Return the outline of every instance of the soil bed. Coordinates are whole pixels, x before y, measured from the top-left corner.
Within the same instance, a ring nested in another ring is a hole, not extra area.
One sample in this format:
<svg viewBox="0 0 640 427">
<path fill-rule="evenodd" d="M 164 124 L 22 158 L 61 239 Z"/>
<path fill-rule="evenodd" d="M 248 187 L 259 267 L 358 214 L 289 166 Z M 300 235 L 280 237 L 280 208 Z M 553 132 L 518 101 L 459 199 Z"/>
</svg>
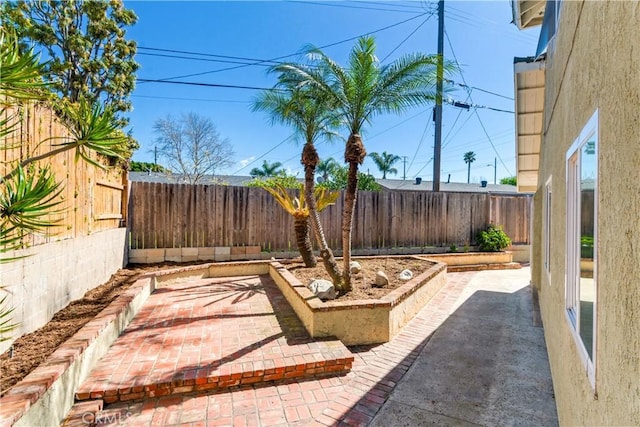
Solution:
<svg viewBox="0 0 640 427">
<path fill-rule="evenodd" d="M 398 278 L 399 274 L 406 269 L 410 270 L 415 278 L 432 266 L 432 263 L 423 260 L 407 257 L 381 257 L 378 258 L 353 259 L 362 265 L 362 272 L 352 276 L 352 290 L 344 295 L 340 295 L 337 299 L 341 301 L 346 301 L 370 299 L 379 299 L 406 283 Z M 284 265 L 303 285 L 308 285 L 313 279 L 320 279 L 331 280 L 320 259 L 315 268 L 306 268 L 303 263 L 296 262 Z M 374 287 L 377 271 L 384 271 L 390 281 L 387 286 L 380 288 Z M 338 259 L 338 265 L 342 269 L 342 261 Z"/>
<path fill-rule="evenodd" d="M 174 268 L 177 264 L 164 263 L 134 266 L 118 270 L 107 282 L 89 291 L 80 299 L 71 302 L 68 306 L 57 312 L 47 324 L 34 332 L 23 335 L 12 344 L 13 353 L 11 358 L 9 350 L 0 355 L 0 396 L 4 395 L 9 389 L 25 377 L 46 359 L 63 343 L 73 335 L 134 283 L 141 274 L 168 268 Z"/>
</svg>

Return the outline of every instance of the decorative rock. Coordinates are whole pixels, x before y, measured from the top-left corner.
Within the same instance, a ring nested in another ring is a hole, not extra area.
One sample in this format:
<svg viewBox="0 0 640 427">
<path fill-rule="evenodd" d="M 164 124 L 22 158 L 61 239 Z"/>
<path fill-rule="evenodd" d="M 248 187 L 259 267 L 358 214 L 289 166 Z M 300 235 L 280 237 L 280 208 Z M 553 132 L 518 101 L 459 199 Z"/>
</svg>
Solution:
<svg viewBox="0 0 640 427">
<path fill-rule="evenodd" d="M 336 292 L 333 283 L 327 280 L 315 279 L 307 285 L 308 289 L 312 291 L 317 297 L 324 301 L 327 300 L 332 300 L 336 298 Z"/>
<path fill-rule="evenodd" d="M 389 280 L 386 274 L 382 271 L 378 271 L 376 274 L 374 287 L 383 287 L 389 284 Z"/>
<path fill-rule="evenodd" d="M 413 274 L 410 270 L 406 269 L 399 274 L 399 279 L 405 281 L 411 280 L 413 278 Z"/>
<path fill-rule="evenodd" d="M 355 261 L 351 261 L 349 265 L 350 265 L 350 273 L 353 274 L 359 274 L 362 270 L 361 264 Z"/>
</svg>

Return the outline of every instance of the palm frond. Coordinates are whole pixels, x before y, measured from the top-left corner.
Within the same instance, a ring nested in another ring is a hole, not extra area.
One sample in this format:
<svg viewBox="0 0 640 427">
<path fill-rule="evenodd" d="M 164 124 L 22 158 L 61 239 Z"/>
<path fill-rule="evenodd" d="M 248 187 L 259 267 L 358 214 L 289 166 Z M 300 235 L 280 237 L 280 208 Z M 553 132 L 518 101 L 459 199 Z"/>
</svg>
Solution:
<svg viewBox="0 0 640 427">
<path fill-rule="evenodd" d="M 8 295 L 4 295 L 0 300 L 0 342 L 8 341 L 11 338 L 5 335 L 7 334 L 19 326 L 19 323 L 12 323 L 12 319 L 11 315 L 15 308 L 6 306 Z M 5 287 L 0 287 L 0 290 L 4 291 Z"/>
<path fill-rule="evenodd" d="M 94 166 L 104 169 L 104 165 L 98 162 L 91 157 L 92 152 L 108 157 L 123 159 L 126 153 L 127 143 L 127 137 L 121 130 L 114 113 L 110 108 L 104 107 L 97 103 L 92 103 L 82 98 L 78 103 L 71 104 L 64 106 L 64 116 L 72 136 L 70 140 L 56 145 L 69 149 L 76 149 L 75 157 L 76 161 L 81 158 Z"/>
<path fill-rule="evenodd" d="M 22 100 L 27 99 L 32 100 L 45 99 L 48 94 L 45 90 L 48 85 L 40 78 L 43 74 L 45 65 L 39 63 L 39 57 L 31 50 L 25 53 L 20 53 L 19 43 L 15 33 L 5 28 L 0 27 L 0 97 L 5 98 L 3 102 L 10 103 L 14 100 Z"/>
<path fill-rule="evenodd" d="M 9 180 L 4 182 L 4 187 L 0 193 L 0 253 L 19 248 L 23 233 L 40 232 L 58 224 L 58 220 L 53 219 L 48 215 L 63 212 L 58 207 L 62 200 L 56 200 L 63 189 L 61 183 L 57 182 L 48 166 L 36 173 L 28 174 L 23 167 L 18 166 L 16 174 Z"/>
</svg>

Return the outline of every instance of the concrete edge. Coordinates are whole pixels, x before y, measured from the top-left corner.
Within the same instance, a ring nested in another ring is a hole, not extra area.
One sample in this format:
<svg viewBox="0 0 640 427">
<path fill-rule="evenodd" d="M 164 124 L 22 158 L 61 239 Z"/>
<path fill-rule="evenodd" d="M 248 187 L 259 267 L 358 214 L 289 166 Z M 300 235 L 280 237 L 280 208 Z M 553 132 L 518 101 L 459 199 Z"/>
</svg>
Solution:
<svg viewBox="0 0 640 427">
<path fill-rule="evenodd" d="M 62 345 L 37 368 L 15 386 L 4 396 L 0 399 L 0 426 L 30 427 L 42 424 L 43 420 L 59 426 L 74 403 L 74 391 L 84 381 L 99 359 L 106 353 L 110 346 L 126 327 L 155 288 L 155 278 L 147 276 L 140 279 Z"/>
</svg>

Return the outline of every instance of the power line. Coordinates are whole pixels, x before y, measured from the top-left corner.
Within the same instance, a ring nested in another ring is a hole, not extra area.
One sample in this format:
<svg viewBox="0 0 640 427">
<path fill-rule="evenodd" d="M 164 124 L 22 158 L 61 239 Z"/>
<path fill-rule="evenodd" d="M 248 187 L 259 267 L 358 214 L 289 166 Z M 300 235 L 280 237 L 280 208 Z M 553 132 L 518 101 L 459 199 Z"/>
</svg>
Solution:
<svg viewBox="0 0 640 427">
<path fill-rule="evenodd" d="M 171 80 L 197 76 L 233 70 L 250 66 L 262 64 L 268 62 L 276 62 L 281 59 L 288 58 L 295 56 L 300 55 L 300 52 L 296 52 L 288 55 L 284 55 L 267 60 L 257 60 L 256 62 L 229 67 L 197 73 L 168 77 L 159 80 Z M 429 14 L 425 12 L 415 16 L 393 24 L 353 37 L 318 47 L 318 49 L 323 49 L 356 40 L 362 37 L 384 31 L 391 28 L 401 25 L 405 23 L 419 18 Z"/>
<path fill-rule="evenodd" d="M 378 8 L 362 6 L 347 5 L 343 4 L 329 3 L 325 3 L 309 1 L 304 1 L 290 0 L 289 3 L 297 3 L 311 5 L 337 7 L 356 9 L 369 10 L 386 11 L 390 12 L 411 13 L 420 13 L 415 11 L 396 9 L 384 8 Z"/>
<path fill-rule="evenodd" d="M 219 59 L 201 58 L 185 56 L 178 55 L 174 55 L 155 53 L 150 53 L 140 52 L 136 54 L 138 55 L 156 57 L 170 58 L 179 59 L 183 59 L 196 61 L 209 62 L 223 63 L 236 64 L 250 65 L 249 63 L 245 62 L 236 61 Z M 275 64 L 255 64 L 261 66 L 268 67 Z"/>
<path fill-rule="evenodd" d="M 293 138 L 291 137 L 293 136 L 289 136 L 274 146 L 266 152 L 261 155 L 245 165 L 233 173 L 232 175 L 235 175 L 242 170 L 253 164 L 257 161 L 261 159 L 265 156 L 270 153 L 283 144 Z"/>
<path fill-rule="evenodd" d="M 250 101 L 231 100 L 217 99 L 191 98 L 179 97 L 154 96 L 145 95 L 131 95 L 129 96 L 139 98 L 162 99 L 171 100 L 194 101 L 209 102 L 232 103 L 236 103 L 249 104 L 252 102 Z"/>
<path fill-rule="evenodd" d="M 511 176 L 513 175 L 504 162 L 498 151 L 495 147 L 478 113 L 477 108 L 474 108 L 474 112 L 478 119 L 482 129 L 490 143 L 497 157 L 509 175 Z M 464 83 L 467 84 L 464 76 L 461 71 L 460 66 L 452 46 L 450 39 L 446 30 L 444 32 L 450 49 L 457 65 L 458 71 Z M 471 95 L 469 92 L 469 99 L 473 102 Z"/>
<path fill-rule="evenodd" d="M 269 88 L 249 86 L 235 85 L 218 84 L 212 83 L 192 82 L 174 81 L 163 80 L 157 79 L 145 79 L 139 78 L 135 81 L 142 83 L 154 83 L 175 84 L 210 87 L 229 88 L 239 89 L 258 90 L 263 90 L 267 91 L 280 90 L 276 88 Z"/>
<path fill-rule="evenodd" d="M 452 80 L 448 79 L 443 79 L 448 83 L 453 84 L 462 87 L 466 89 L 471 89 L 476 90 L 493 95 L 504 98 L 509 100 L 514 101 L 514 98 L 500 94 L 473 86 L 469 86 L 465 84 L 456 82 Z"/>
<path fill-rule="evenodd" d="M 432 15 L 430 15 L 421 23 L 406 37 L 393 49 L 380 61 L 380 63 L 384 63 L 389 56 L 390 56 L 399 48 L 412 36 L 426 23 L 428 22 Z"/>
</svg>

